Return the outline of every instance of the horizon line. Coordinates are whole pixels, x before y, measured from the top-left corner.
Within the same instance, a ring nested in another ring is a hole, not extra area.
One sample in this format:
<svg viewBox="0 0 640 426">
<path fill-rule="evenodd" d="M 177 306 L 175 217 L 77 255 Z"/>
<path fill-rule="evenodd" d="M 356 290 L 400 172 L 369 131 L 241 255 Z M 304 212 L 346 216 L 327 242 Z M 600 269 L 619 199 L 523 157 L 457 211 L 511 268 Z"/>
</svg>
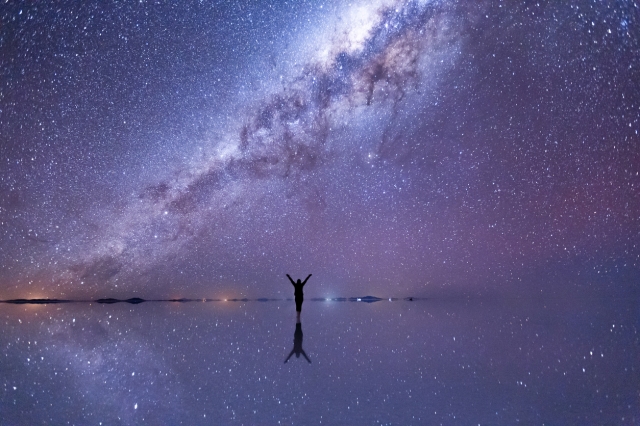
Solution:
<svg viewBox="0 0 640 426">
<path fill-rule="evenodd" d="M 159 299 L 146 299 L 135 297 L 126 299 L 109 298 L 89 299 L 63 299 L 35 298 L 31 299 L 21 298 L 4 300 L 0 300 L 0 303 L 13 304 L 55 304 L 78 303 L 88 303 L 109 304 L 122 303 L 137 304 L 151 302 L 163 302 L 184 303 L 199 302 L 203 303 L 214 302 L 260 302 L 283 301 L 291 301 L 295 298 L 221 298 L 181 298 Z M 382 298 L 368 295 L 369 296 L 349 297 L 333 297 L 325 298 L 319 297 L 309 298 L 308 301 L 321 302 L 357 302 L 372 303 L 385 300 L 390 301 L 410 301 L 419 300 L 422 298 L 412 297 L 397 298 L 395 297 Z"/>
</svg>

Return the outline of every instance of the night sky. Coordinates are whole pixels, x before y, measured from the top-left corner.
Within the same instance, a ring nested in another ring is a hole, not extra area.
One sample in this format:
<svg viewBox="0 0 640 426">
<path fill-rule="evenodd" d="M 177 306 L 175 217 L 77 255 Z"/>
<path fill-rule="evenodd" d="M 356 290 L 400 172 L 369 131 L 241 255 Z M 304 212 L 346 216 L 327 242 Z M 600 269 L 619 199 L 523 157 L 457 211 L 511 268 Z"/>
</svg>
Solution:
<svg viewBox="0 0 640 426">
<path fill-rule="evenodd" d="M 10 2 L 0 5 L 0 299 L 19 297 L 291 297 L 286 272 L 297 278 L 314 273 L 305 290 L 313 297 L 375 295 L 383 297 L 428 296 L 439 294 L 534 294 L 573 289 L 583 276 L 625 275 L 626 281 L 589 280 L 606 290 L 637 287 L 640 258 L 640 8 L 629 1 L 336 1 L 73 2 Z M 542 274 L 556 277 L 552 284 L 534 278 Z"/>
</svg>

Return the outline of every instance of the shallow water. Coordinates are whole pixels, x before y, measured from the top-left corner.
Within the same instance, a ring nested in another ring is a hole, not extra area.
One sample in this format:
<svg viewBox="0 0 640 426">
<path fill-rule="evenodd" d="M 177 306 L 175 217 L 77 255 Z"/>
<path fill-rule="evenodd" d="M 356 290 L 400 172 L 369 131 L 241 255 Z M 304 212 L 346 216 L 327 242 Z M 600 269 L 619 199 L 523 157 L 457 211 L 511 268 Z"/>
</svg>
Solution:
<svg viewBox="0 0 640 426">
<path fill-rule="evenodd" d="M 311 363 L 294 354 L 284 363 L 293 348 L 296 325 L 293 301 L 123 304 L 0 305 L 2 362 L 0 369 L 0 425 L 31 424 L 423 424 L 640 424 L 640 338 L 640 312 L 637 301 L 627 299 L 531 302 L 521 300 L 433 299 L 369 303 L 305 301 L 301 320 L 302 346 Z"/>
</svg>

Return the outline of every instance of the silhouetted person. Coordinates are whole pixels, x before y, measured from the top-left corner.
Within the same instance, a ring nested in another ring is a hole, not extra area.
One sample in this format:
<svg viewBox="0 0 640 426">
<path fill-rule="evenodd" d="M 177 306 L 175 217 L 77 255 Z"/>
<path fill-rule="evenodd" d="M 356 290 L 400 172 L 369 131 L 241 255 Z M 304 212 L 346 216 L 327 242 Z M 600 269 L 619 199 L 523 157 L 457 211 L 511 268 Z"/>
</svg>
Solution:
<svg viewBox="0 0 640 426">
<path fill-rule="evenodd" d="M 284 362 L 286 364 L 291 357 L 294 353 L 298 359 L 301 353 L 307 361 L 311 363 L 310 359 L 308 357 L 302 347 L 303 338 L 303 334 L 300 321 L 296 322 L 296 328 L 294 334 L 294 346 L 292 350 Z"/>
<path fill-rule="evenodd" d="M 309 274 L 303 282 L 299 279 L 295 283 L 288 273 L 286 275 L 294 287 L 295 289 L 294 294 L 296 306 L 297 317 L 298 323 L 300 319 L 300 314 L 303 301 L 304 301 L 303 288 L 307 281 L 313 274 Z"/>
</svg>

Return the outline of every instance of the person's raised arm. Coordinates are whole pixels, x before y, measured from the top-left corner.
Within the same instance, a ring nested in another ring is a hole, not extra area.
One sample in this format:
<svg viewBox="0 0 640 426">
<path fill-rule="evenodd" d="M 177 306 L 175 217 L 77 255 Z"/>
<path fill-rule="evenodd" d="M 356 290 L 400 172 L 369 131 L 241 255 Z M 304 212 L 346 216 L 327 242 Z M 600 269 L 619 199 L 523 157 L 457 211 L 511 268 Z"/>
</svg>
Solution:
<svg viewBox="0 0 640 426">
<path fill-rule="evenodd" d="M 308 362 L 309 363 L 311 363 L 311 361 L 307 355 L 304 350 L 301 350 L 301 353 Z"/>
<path fill-rule="evenodd" d="M 309 274 L 306 278 L 302 283 L 303 287 L 305 285 L 307 281 L 312 275 L 313 274 Z"/>
<path fill-rule="evenodd" d="M 296 286 L 295 285 L 295 283 L 294 280 L 289 276 L 291 275 L 287 274 L 286 275 L 290 281 L 292 285 Z"/>
</svg>

